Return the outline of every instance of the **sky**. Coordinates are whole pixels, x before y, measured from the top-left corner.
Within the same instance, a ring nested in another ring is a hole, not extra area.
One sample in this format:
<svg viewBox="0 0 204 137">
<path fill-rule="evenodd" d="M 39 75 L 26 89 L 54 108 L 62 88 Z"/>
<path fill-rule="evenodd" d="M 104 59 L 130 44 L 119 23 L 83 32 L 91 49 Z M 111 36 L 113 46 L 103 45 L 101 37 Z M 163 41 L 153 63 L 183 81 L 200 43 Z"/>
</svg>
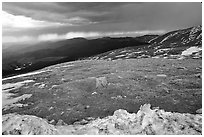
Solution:
<svg viewBox="0 0 204 137">
<path fill-rule="evenodd" d="M 177 3 L 179 2 L 169 3 L 165 2 L 161 3 L 156 2 L 152 3 L 148 2 L 133 3 L 119 2 L 106 3 L 98 2 L 84 2 L 72 3 L 68 2 L 66 3 L 62 2 L 58 3 L 50 2 L 2 2 L 2 39 L 3 45 L 7 44 L 26 43 L 32 43 L 46 41 L 51 41 L 67 39 L 78 37 L 93 38 L 108 36 L 114 37 L 119 36 L 131 36 L 133 37 L 148 34 L 162 34 L 174 30 L 200 25 L 202 24 L 202 5 L 200 2 L 188 3 Z"/>
</svg>

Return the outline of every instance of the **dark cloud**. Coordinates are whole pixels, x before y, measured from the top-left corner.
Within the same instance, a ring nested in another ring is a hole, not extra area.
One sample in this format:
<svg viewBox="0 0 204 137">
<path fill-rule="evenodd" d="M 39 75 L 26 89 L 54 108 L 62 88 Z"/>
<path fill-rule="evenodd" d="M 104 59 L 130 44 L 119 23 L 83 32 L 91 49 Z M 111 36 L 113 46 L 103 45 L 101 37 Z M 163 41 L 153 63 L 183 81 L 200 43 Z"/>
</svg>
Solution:
<svg viewBox="0 0 204 137">
<path fill-rule="evenodd" d="M 111 3 L 91 2 L 81 2 L 75 3 L 71 2 L 63 3 L 65 2 L 53 3 L 44 3 L 38 2 L 20 3 L 2 2 L 2 10 L 13 15 L 20 15 L 31 18 L 37 20 L 51 22 L 65 23 L 72 24 L 71 26 L 49 27 L 37 29 L 21 30 L 22 34 L 27 35 L 32 35 L 37 36 L 43 34 L 56 33 L 60 35 L 69 32 L 74 32 L 78 31 L 83 32 L 109 32 L 124 31 L 163 30 L 167 31 L 199 25 L 202 23 L 202 4 L 199 2 L 190 3 L 188 2 L 183 3 L 179 2 L 168 3 L 166 2 L 157 3 L 159 2 L 152 3 L 148 2 L 143 3 L 109 2 Z M 14 31 L 10 32 L 3 32 L 3 35 L 8 35 L 19 36 L 19 31 Z"/>
<path fill-rule="evenodd" d="M 193 23 L 201 23 L 202 17 L 202 7 L 201 3 L 123 3 L 125 2 L 120 3 L 112 2 L 108 3 L 96 2 L 72 3 L 74 2 L 68 3 L 70 2 L 64 3 L 65 2 L 53 3 L 39 3 L 31 2 L 27 3 L 21 2 L 23 3 L 3 3 L 3 10 L 15 15 L 23 15 L 34 19 L 47 21 L 60 22 L 66 22 L 73 18 L 79 17 L 84 20 L 92 22 L 104 23 L 111 22 L 109 23 L 120 22 L 130 22 L 134 23 L 139 26 L 145 25 L 142 27 L 149 26 L 153 27 L 159 25 L 164 26 L 171 25 L 181 26 L 182 24 L 185 26 L 189 25 L 193 25 Z"/>
<path fill-rule="evenodd" d="M 89 19 L 90 21 L 97 22 L 103 21 L 113 20 L 116 14 L 119 14 L 114 11 L 115 10 L 119 9 L 122 7 L 129 4 L 133 5 L 140 4 L 140 3 L 112 3 L 91 2 L 79 3 L 81 2 L 73 3 L 66 2 L 68 3 L 61 2 L 59 3 L 35 3 L 31 2 L 27 3 L 22 2 L 20 3 L 6 3 L 4 2 L 2 7 L 4 11 L 6 11 L 14 15 L 23 15 L 28 17 L 32 17 L 33 19 L 51 21 L 65 22 L 68 19 L 74 17 L 79 17 Z"/>
</svg>

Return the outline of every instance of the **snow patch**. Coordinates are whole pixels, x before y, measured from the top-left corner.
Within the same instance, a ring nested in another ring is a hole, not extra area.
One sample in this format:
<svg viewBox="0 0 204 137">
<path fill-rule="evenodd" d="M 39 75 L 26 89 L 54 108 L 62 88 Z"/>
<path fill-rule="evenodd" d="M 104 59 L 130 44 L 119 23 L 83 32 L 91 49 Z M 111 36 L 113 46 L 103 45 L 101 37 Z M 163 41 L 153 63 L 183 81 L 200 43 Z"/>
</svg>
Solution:
<svg viewBox="0 0 204 137">
<path fill-rule="evenodd" d="M 165 49 L 160 49 L 155 52 L 156 53 L 167 51 L 172 49 L 171 48 L 167 48 Z"/>
<path fill-rule="evenodd" d="M 115 58 L 127 56 L 125 55 L 119 55 L 114 57 L 117 57 Z"/>
<path fill-rule="evenodd" d="M 52 70 L 47 70 L 45 71 L 40 71 L 28 73 L 19 75 L 6 78 L 2 79 L 2 81 L 16 78 L 28 76 L 34 75 L 46 72 L 47 72 Z"/>
<path fill-rule="evenodd" d="M 63 65 L 65 66 L 55 67 L 55 69 L 61 68 L 65 68 L 75 66 L 73 65 Z"/>
<path fill-rule="evenodd" d="M 9 106 L 12 106 L 13 108 L 13 105 L 11 105 L 19 101 L 24 100 L 31 97 L 33 95 L 31 94 L 25 94 L 21 96 L 14 98 L 10 98 L 12 97 L 5 94 L 2 94 L 2 105 L 3 109 L 4 107 L 8 109 Z"/>
<path fill-rule="evenodd" d="M 11 90 L 17 89 L 21 87 L 25 84 L 27 83 L 34 82 L 33 80 L 27 80 L 23 81 L 14 83 L 7 83 L 2 85 L 2 90 L 3 92 L 7 92 Z"/>
<path fill-rule="evenodd" d="M 196 52 L 198 52 L 202 50 L 202 48 L 196 47 L 191 47 L 189 48 L 184 51 L 183 51 L 181 55 L 186 56 L 190 55 Z"/>
<path fill-rule="evenodd" d="M 163 39 L 160 43 L 162 43 L 168 39 L 169 38 L 174 36 L 179 32 L 176 32 L 176 33 L 168 35 L 168 36 Z"/>
</svg>

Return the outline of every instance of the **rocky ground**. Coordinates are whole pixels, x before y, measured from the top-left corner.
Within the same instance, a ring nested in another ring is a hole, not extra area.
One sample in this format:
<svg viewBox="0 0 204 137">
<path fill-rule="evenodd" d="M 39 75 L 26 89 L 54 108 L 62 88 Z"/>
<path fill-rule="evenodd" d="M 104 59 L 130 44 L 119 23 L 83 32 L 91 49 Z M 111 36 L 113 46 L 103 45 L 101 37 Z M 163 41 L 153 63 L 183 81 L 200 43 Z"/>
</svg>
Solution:
<svg viewBox="0 0 204 137">
<path fill-rule="evenodd" d="M 191 113 L 186 115 L 201 113 L 202 103 L 202 59 L 180 59 L 144 58 L 142 59 L 132 59 L 108 61 L 102 60 L 87 60 L 65 63 L 45 68 L 37 72 L 15 77 L 3 79 L 3 90 L 2 94 L 3 98 L 3 111 L 3 125 L 9 125 L 7 121 L 8 117 L 13 117 L 14 119 L 13 112 L 18 117 L 29 115 L 36 116 L 45 119 L 48 125 L 53 129 L 57 128 L 51 125 L 68 125 L 73 124 L 88 125 L 91 121 L 113 115 L 119 111 L 115 110 L 123 109 L 130 113 L 137 113 L 141 105 L 150 104 L 154 107 L 158 107 L 168 112 Z M 200 126 L 197 131 L 189 133 L 190 134 L 201 134 Z M 3 134 L 13 134 L 4 129 Z M 122 132 L 117 132 L 114 134 L 126 134 L 123 130 Z M 185 134 L 184 132 L 174 132 L 174 134 Z M 137 133 L 147 133 L 142 131 L 137 131 Z M 134 134 L 131 130 L 128 134 Z M 72 134 L 70 129 L 68 134 Z M 78 134 L 74 130 L 73 134 Z M 112 132 L 108 132 L 107 134 L 113 134 Z M 185 114 L 179 114 L 180 117 Z M 106 134 L 105 131 L 101 134 Z M 198 115 L 191 115 L 196 117 Z M 84 133 L 80 131 L 79 134 Z M 165 133 L 173 134 L 169 132 Z"/>
<path fill-rule="evenodd" d="M 26 115 L 22 115 L 8 114 L 3 116 L 3 129 L 2 134 L 5 135 L 9 134 L 26 135 L 50 135 L 71 134 L 80 135 L 84 134 L 97 135 L 108 135 L 112 134 L 117 135 L 138 135 L 136 134 L 145 135 L 176 135 L 174 134 L 181 135 L 185 134 L 190 135 L 202 135 L 202 115 L 198 114 L 197 115 L 166 112 L 157 108 L 153 109 L 150 109 L 150 104 L 142 105 L 136 115 L 135 113 L 131 114 L 126 111 L 120 109 L 114 112 L 113 116 L 109 116 L 101 119 L 100 118 L 91 121 L 86 124 L 82 121 L 73 125 L 59 125 L 54 126 L 50 124 L 48 124 L 46 120 L 33 116 Z"/>
</svg>

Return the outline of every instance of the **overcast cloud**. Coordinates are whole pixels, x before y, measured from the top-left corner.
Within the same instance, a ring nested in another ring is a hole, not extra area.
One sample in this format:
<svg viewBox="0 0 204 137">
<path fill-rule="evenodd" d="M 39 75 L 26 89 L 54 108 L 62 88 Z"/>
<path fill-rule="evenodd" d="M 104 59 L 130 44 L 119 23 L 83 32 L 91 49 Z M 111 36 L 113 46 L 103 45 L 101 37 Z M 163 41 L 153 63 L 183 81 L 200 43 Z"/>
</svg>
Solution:
<svg viewBox="0 0 204 137">
<path fill-rule="evenodd" d="M 46 40 L 57 40 L 76 37 L 97 37 L 110 35 L 111 36 L 134 36 L 152 33 L 160 34 L 169 31 L 177 29 L 190 27 L 202 24 L 202 7 L 201 3 L 130 3 L 102 3 L 98 2 L 90 3 L 89 2 L 83 3 L 22 3 L 8 3 L 4 2 L 2 5 L 3 13 L 3 43 L 9 42 L 9 37 L 11 42 L 43 41 Z"/>
</svg>

